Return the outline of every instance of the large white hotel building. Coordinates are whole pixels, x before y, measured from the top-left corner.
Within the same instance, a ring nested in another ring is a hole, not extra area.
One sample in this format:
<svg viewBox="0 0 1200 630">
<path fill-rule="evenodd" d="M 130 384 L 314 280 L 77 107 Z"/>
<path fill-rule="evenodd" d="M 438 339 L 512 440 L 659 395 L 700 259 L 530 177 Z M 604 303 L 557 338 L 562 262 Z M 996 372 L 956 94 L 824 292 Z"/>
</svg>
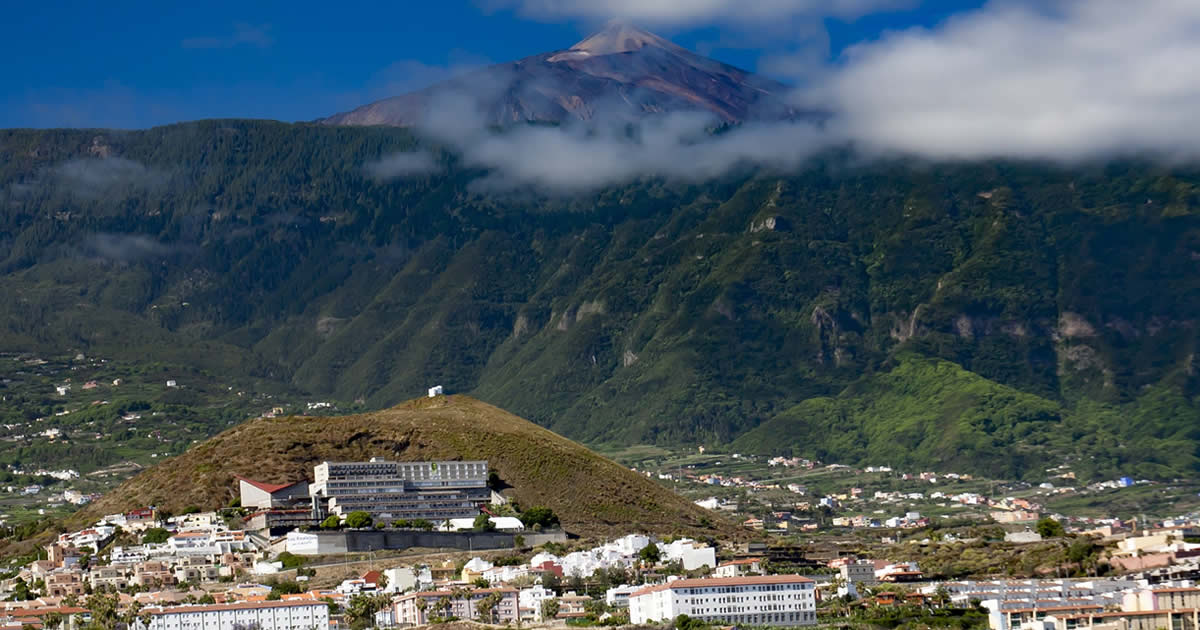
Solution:
<svg viewBox="0 0 1200 630">
<path fill-rule="evenodd" d="M 648 587 L 634 593 L 629 598 L 630 620 L 632 624 L 645 624 L 672 620 L 681 614 L 708 622 L 754 625 L 787 626 L 813 625 L 817 624 L 814 582 L 800 575 L 774 575 L 770 576 L 694 579 L 683 579 Z"/>
<path fill-rule="evenodd" d="M 327 500 L 328 513 L 342 516 L 354 511 L 365 511 L 377 518 L 439 520 L 479 515 L 480 507 L 491 502 L 491 491 L 487 485 L 489 464 L 485 461 L 449 461 L 397 462 L 374 458 L 367 462 L 323 462 L 314 468 L 314 481 L 309 487 L 310 495 Z"/>
<path fill-rule="evenodd" d="M 329 607 L 327 602 L 311 600 L 289 601 L 242 602 L 229 604 L 189 605 L 164 608 L 146 608 L 151 620 L 148 627 L 139 620 L 133 624 L 137 630 L 240 630 L 248 628 L 257 628 L 263 630 L 324 630 L 329 628 Z"/>
</svg>

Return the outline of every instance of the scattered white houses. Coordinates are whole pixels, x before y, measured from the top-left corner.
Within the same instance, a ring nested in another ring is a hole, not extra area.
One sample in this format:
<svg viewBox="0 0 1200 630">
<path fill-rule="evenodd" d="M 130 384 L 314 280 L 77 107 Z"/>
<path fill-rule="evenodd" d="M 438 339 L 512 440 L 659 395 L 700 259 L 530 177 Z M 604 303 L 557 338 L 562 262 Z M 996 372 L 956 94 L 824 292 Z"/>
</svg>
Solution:
<svg viewBox="0 0 1200 630">
<path fill-rule="evenodd" d="M 438 385 L 428 389 L 428 397 L 433 398 L 444 394 L 443 386 Z"/>
<path fill-rule="evenodd" d="M 769 576 L 693 579 L 682 579 L 643 588 L 629 596 L 630 621 L 634 624 L 646 624 L 672 620 L 682 614 L 705 622 L 727 624 L 766 626 L 800 626 L 816 624 L 814 581 L 795 574 Z"/>
<path fill-rule="evenodd" d="M 166 381 L 166 387 L 171 388 L 178 388 L 177 381 L 173 379 L 170 379 Z"/>
</svg>

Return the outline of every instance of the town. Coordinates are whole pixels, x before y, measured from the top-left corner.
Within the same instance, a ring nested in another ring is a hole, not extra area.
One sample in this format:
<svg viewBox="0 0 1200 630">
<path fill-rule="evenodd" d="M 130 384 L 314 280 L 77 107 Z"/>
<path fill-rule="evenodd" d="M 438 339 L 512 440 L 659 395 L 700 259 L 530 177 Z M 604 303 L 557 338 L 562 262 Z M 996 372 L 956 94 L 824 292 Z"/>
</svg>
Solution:
<svg viewBox="0 0 1200 630">
<path fill-rule="evenodd" d="M 4 627 L 179 629 L 253 627 L 280 629 L 407 627 L 460 619 L 489 624 L 809 626 L 863 622 L 903 609 L 909 615 L 946 615 L 995 630 L 1038 630 L 1194 628 L 1200 601 L 1200 526 L 1186 517 L 1150 524 L 1115 520 L 1086 530 L 1045 516 L 1023 529 L 1023 519 L 1041 508 L 1027 500 L 954 495 L 933 500 L 984 505 L 994 521 L 1011 528 L 1000 543 L 1015 547 L 1054 539 L 1069 547 L 1059 576 L 956 579 L 930 570 L 917 560 L 864 555 L 862 544 L 801 545 L 778 535 L 783 521 L 741 523 L 749 538 L 724 540 L 662 538 L 635 531 L 604 542 L 577 539 L 562 530 L 553 512 L 541 506 L 517 506 L 491 487 L 488 461 L 392 461 L 376 458 L 357 462 L 322 462 L 313 468 L 312 481 L 237 479 L 237 505 L 217 511 L 173 514 L 152 506 L 106 516 L 82 529 L 60 533 L 2 579 Z M 898 517 L 839 520 L 832 527 L 877 529 L 891 533 L 929 529 L 928 516 L 907 514 Z M 952 545 L 962 554 L 983 542 L 951 534 L 911 546 Z M 705 474 L 683 476 L 703 486 L 753 486 L 748 480 Z M 815 462 L 772 458 L 768 467 L 816 469 Z M 848 495 L 817 498 L 825 508 L 863 496 L 852 488 Z M 716 516 L 729 509 L 726 501 L 698 500 Z M 779 490 L 803 495 L 785 483 Z"/>
</svg>

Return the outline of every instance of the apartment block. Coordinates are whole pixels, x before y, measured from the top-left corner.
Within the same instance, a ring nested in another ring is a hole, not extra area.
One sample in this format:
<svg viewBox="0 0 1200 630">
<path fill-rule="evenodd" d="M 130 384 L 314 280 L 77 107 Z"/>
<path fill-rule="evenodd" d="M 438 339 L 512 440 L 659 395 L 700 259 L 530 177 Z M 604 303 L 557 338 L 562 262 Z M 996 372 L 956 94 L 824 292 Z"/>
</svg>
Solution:
<svg viewBox="0 0 1200 630">
<path fill-rule="evenodd" d="M 682 614 L 711 623 L 782 626 L 803 626 L 817 624 L 814 585 L 813 580 L 797 575 L 766 576 L 695 579 L 684 579 L 648 587 L 635 593 L 629 599 L 630 619 L 633 624 L 654 623 L 671 620 Z"/>
<path fill-rule="evenodd" d="M 323 462 L 314 468 L 314 482 L 309 489 L 311 495 L 327 501 L 328 513 L 342 516 L 355 511 L 363 511 L 381 519 L 417 519 L 440 520 L 478 515 L 480 507 L 491 501 L 491 490 L 487 487 L 488 465 L 486 461 L 397 462 L 374 458 L 368 462 Z"/>
<path fill-rule="evenodd" d="M 239 630 L 247 628 L 260 628 L 264 630 L 298 630 L 325 629 L 329 627 L 329 610 L 327 602 L 312 600 L 272 601 L 206 605 L 193 605 L 163 608 L 150 608 L 145 611 L 149 613 L 151 621 L 148 627 L 139 621 L 134 624 L 137 630 Z"/>
<path fill-rule="evenodd" d="M 394 624 L 411 626 L 428 624 L 432 618 L 455 617 L 466 620 L 493 621 L 479 618 L 478 603 L 494 593 L 499 595 L 498 602 L 493 609 L 495 623 L 507 624 L 518 621 L 519 607 L 519 595 L 517 590 L 512 588 L 495 588 L 493 589 L 464 589 L 460 591 L 428 591 L 405 594 L 394 600 L 393 609 Z"/>
</svg>

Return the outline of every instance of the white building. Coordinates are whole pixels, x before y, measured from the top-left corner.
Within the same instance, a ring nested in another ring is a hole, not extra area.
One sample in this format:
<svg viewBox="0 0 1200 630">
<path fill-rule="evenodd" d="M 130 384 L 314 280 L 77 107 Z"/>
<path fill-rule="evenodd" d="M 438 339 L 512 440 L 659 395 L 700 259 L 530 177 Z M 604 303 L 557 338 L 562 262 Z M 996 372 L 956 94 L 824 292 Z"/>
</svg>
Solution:
<svg viewBox="0 0 1200 630">
<path fill-rule="evenodd" d="M 518 517 L 504 516 L 500 517 L 489 517 L 489 520 L 496 530 L 504 532 L 518 532 L 524 530 L 524 525 Z M 468 531 L 474 528 L 475 518 L 453 518 L 447 520 L 444 527 L 447 531 Z"/>
<path fill-rule="evenodd" d="M 428 589 L 432 587 L 433 581 L 431 572 L 428 567 L 397 567 L 388 569 L 382 572 L 388 582 L 383 592 L 392 593 L 402 593 L 412 590 Z"/>
<path fill-rule="evenodd" d="M 377 519 L 425 519 L 438 521 L 453 518 L 475 517 L 483 506 L 491 502 L 493 492 L 487 487 L 488 467 L 487 461 L 450 461 L 398 462 L 374 458 L 366 462 L 324 462 L 314 467 L 314 481 L 309 487 L 309 495 L 328 499 L 328 513 L 343 516 L 354 511 L 366 511 Z"/>
<path fill-rule="evenodd" d="M 645 624 L 672 620 L 681 614 L 707 622 L 754 625 L 787 626 L 816 625 L 814 581 L 799 575 L 778 575 L 772 576 L 698 579 L 684 579 L 648 587 L 638 591 L 629 597 L 630 621 L 634 624 Z"/>
<path fill-rule="evenodd" d="M 303 481 L 291 483 L 272 484 L 253 480 L 238 476 L 241 506 L 246 508 L 267 509 L 290 506 L 300 501 L 308 499 L 308 483 Z"/>
<path fill-rule="evenodd" d="M 762 560 L 758 558 L 747 558 L 727 562 L 719 565 L 713 573 L 713 577 L 735 577 L 745 575 L 755 575 L 763 573 L 762 566 Z"/>
<path fill-rule="evenodd" d="M 256 627 L 265 630 L 309 630 L 313 628 L 323 629 L 329 627 L 328 603 L 320 601 L 267 601 L 224 604 L 182 606 L 144 610 L 151 615 L 151 624 L 147 627 L 139 621 L 134 624 L 137 630 L 231 630 Z"/>
<path fill-rule="evenodd" d="M 440 395 L 443 395 L 444 391 L 443 386 L 439 385 L 428 389 L 428 397 L 433 398 Z"/>
<path fill-rule="evenodd" d="M 611 608 L 628 608 L 630 597 L 635 593 L 643 589 L 643 585 L 621 585 L 607 590 L 605 596 L 605 602 Z"/>
<path fill-rule="evenodd" d="M 673 561 L 679 561 L 685 570 L 692 571 L 704 566 L 715 569 L 717 565 L 714 548 L 702 544 L 690 539 L 681 539 L 665 545 L 660 543 L 659 548 L 663 559 L 668 562 Z"/>
<path fill-rule="evenodd" d="M 527 619 L 536 622 L 542 622 L 542 603 L 547 600 L 555 598 L 555 593 L 539 585 L 529 588 L 521 589 L 518 594 L 519 602 L 519 608 L 521 612 L 522 619 Z"/>
<path fill-rule="evenodd" d="M 840 567 L 840 575 L 847 584 L 857 584 L 874 585 L 878 583 L 875 573 L 874 563 L 869 560 L 862 560 L 848 562 Z"/>
</svg>

